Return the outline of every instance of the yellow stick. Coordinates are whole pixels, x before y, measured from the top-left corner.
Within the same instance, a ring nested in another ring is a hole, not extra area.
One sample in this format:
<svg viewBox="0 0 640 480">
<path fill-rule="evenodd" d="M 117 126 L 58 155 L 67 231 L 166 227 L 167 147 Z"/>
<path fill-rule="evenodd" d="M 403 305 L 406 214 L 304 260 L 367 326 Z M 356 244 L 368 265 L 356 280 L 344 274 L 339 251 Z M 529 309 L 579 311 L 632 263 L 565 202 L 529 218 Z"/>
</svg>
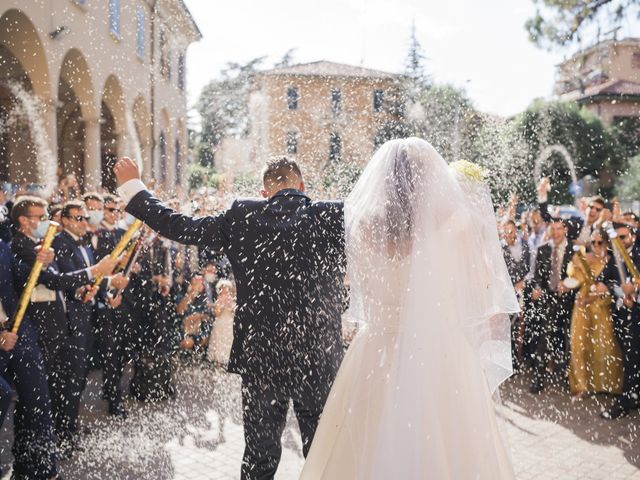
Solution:
<svg viewBox="0 0 640 480">
<path fill-rule="evenodd" d="M 144 222 L 136 219 L 129 227 L 127 231 L 123 235 L 118 243 L 110 254 L 111 259 L 117 259 L 120 255 L 125 249 L 128 243 L 136 232 L 136 231 L 140 229 Z M 95 287 L 99 287 L 104 277 L 103 275 L 98 275 L 95 279 L 93 285 Z"/>
<path fill-rule="evenodd" d="M 30 302 L 32 293 L 37 283 L 43 265 L 40 261 L 36 260 L 32 268 L 25 286 L 20 297 L 18 309 L 14 317 L 11 330 L 12 333 L 17 333 L 22 321 L 27 308 Z M 58 223 L 51 221 L 42 243 L 42 249 L 49 249 L 57 231 Z"/>
<path fill-rule="evenodd" d="M 615 235 L 613 236 L 609 233 L 612 245 L 617 250 L 625 264 L 634 281 L 640 280 L 640 273 L 638 271 L 629 254 L 619 238 Z M 622 278 L 621 281 L 625 281 Z"/>
</svg>

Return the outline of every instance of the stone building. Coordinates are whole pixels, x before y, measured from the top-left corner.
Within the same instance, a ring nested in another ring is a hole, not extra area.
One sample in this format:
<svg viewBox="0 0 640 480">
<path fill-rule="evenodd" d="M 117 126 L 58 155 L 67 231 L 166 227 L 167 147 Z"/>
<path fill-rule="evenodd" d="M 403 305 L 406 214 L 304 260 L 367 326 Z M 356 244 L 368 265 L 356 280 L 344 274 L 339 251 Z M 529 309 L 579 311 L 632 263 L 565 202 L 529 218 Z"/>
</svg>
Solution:
<svg viewBox="0 0 640 480">
<path fill-rule="evenodd" d="M 605 124 L 610 125 L 619 119 L 631 117 L 640 117 L 640 39 L 628 38 L 620 41 L 614 40 L 604 41 L 577 53 L 569 59 L 558 65 L 555 92 L 561 100 L 576 100 L 602 119 Z"/>
<path fill-rule="evenodd" d="M 253 77 L 249 105 L 251 125 L 247 148 L 240 146 L 237 141 L 223 142 L 222 149 L 216 156 L 216 165 L 225 169 L 218 160 L 239 170 L 255 169 L 271 155 L 288 153 L 295 156 L 307 170 L 313 167 L 321 169 L 333 163 L 353 163 L 361 166 L 366 163 L 378 146 L 389 138 L 399 122 L 403 107 L 398 86 L 399 76 L 390 73 L 324 61 L 283 67 L 260 72 Z"/>
<path fill-rule="evenodd" d="M 117 156 L 126 154 L 140 160 L 146 180 L 154 178 L 169 189 L 183 181 L 187 150 L 185 72 L 187 46 L 202 37 L 183 0 L 3 0 L 0 9 L 0 180 L 17 184 L 29 183 L 42 184 L 55 182 L 57 176 L 73 172 L 85 187 L 114 188 L 111 166 Z"/>
</svg>

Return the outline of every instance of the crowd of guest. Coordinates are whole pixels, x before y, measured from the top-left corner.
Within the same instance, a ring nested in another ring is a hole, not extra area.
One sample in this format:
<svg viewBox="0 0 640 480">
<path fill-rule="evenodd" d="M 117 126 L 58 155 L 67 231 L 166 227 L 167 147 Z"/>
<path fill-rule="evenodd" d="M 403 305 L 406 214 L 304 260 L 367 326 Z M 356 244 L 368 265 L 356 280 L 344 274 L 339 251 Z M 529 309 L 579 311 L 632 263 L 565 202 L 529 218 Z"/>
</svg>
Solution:
<svg viewBox="0 0 640 480">
<path fill-rule="evenodd" d="M 512 317 L 512 350 L 515 370 L 531 373 L 530 391 L 537 395 L 549 384 L 569 390 L 574 401 L 599 393 L 611 395 L 610 405 L 601 412 L 602 418 L 617 419 L 640 406 L 640 277 L 640 241 L 638 216 L 631 211 L 622 211 L 617 201 L 610 202 L 599 196 L 579 199 L 580 208 L 573 214 L 563 216 L 551 210 L 548 203 L 549 179 L 543 179 L 538 186 L 538 206 L 525 209 L 518 216 L 517 199 L 498 212 L 505 259 L 509 273 L 521 304 L 521 313 Z"/>
<path fill-rule="evenodd" d="M 59 479 L 57 461 L 81 454 L 84 429 L 80 424 L 79 413 L 89 372 L 102 371 L 102 393 L 109 415 L 126 422 L 125 395 L 144 402 L 165 399 L 174 395 L 172 376 L 178 362 L 198 363 L 213 368 L 224 367 L 230 356 L 235 306 L 235 285 L 230 265 L 222 253 L 175 244 L 142 226 L 119 256 L 111 254 L 135 221 L 115 195 L 81 190 L 74 176 L 67 175 L 47 199 L 27 189 L 0 191 L 0 424 L 14 405 L 13 477 L 19 479 Z M 575 400 L 602 393 L 611 395 L 611 402 L 601 415 L 609 420 L 623 416 L 639 405 L 640 383 L 640 241 L 638 216 L 598 196 L 581 199 L 575 216 L 560 216 L 547 204 L 549 185 L 545 178 L 538 187 L 538 205 L 520 210 L 515 199 L 498 214 L 504 257 L 523 310 L 512 317 L 512 350 L 515 370 L 529 376 L 531 393 L 537 394 L 550 385 L 567 389 Z M 167 204 L 176 210 L 194 215 L 213 214 L 223 209 L 226 198 L 202 192 L 183 199 L 167 198 Z M 27 279 L 36 261 L 43 265 L 19 328 L 15 331 L 15 316 Z M 42 248 L 41 242 L 52 222 L 59 224 L 51 248 Z M 128 364 L 132 375 L 123 375 Z"/>
<path fill-rule="evenodd" d="M 23 187 L 14 192 L 4 187 L 0 199 L 0 421 L 4 421 L 10 408 L 14 408 L 13 479 L 42 479 L 59 478 L 58 461 L 82 454 L 87 428 L 81 425 L 79 417 L 88 376 L 93 371 L 101 371 L 102 391 L 108 414 L 121 421 L 127 418 L 124 399 L 127 395 L 140 401 L 156 401 L 174 396 L 173 374 L 179 362 L 198 362 L 209 368 L 224 367 L 228 360 L 232 341 L 235 304 L 235 284 L 227 260 L 218 252 L 204 251 L 170 242 L 144 227 L 138 229 L 119 256 L 111 254 L 134 221 L 116 195 L 88 191 L 82 195 L 74 176 L 67 176 L 47 199 Z M 187 204 L 190 214 L 212 214 L 221 206 L 220 199 L 196 194 L 186 203 L 175 198 L 166 200 L 175 208 L 184 211 Z M 25 286 L 36 262 L 42 265 L 20 324 L 16 319 Z M 42 248 L 42 241 L 50 227 L 57 230 L 50 248 Z"/>
</svg>

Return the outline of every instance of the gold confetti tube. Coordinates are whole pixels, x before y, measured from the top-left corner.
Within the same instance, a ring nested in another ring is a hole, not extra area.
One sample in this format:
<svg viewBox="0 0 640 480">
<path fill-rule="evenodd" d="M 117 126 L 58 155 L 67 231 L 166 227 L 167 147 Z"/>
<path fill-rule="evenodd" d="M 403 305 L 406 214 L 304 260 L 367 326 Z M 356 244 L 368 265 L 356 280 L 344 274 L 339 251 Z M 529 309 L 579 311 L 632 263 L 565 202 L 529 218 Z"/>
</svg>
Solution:
<svg viewBox="0 0 640 480">
<path fill-rule="evenodd" d="M 111 259 L 117 259 L 127 246 L 128 243 L 136 232 L 140 229 L 144 222 L 136 219 L 129 227 L 127 231 L 123 235 L 118 243 L 110 254 Z M 104 277 L 103 275 L 98 275 L 95 279 L 93 285 L 95 287 L 99 287 Z"/>
<path fill-rule="evenodd" d="M 30 302 L 33 290 L 36 286 L 43 265 L 40 261 L 36 260 L 32 268 L 25 286 L 23 290 L 19 301 L 18 308 L 13 319 L 11 331 L 13 333 L 17 333 L 25 314 L 27 308 Z M 51 221 L 42 243 L 42 249 L 49 249 L 58 228 L 58 223 Z"/>
</svg>

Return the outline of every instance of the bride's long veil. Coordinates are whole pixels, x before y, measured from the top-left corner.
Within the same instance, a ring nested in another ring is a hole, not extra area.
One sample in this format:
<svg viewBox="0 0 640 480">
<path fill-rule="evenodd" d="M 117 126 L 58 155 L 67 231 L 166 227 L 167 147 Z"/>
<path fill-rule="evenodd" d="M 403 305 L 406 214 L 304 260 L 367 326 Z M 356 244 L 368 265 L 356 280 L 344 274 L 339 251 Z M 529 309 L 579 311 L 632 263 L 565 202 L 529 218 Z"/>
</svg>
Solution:
<svg viewBox="0 0 640 480">
<path fill-rule="evenodd" d="M 498 238 L 496 222 L 488 189 L 479 177 L 449 167 L 430 144 L 417 138 L 388 141 L 374 156 L 345 203 L 345 218 L 348 273 L 351 284 L 351 314 L 364 323 L 374 317 L 385 321 L 385 301 L 371 295 L 370 282 L 383 282 L 395 297 L 396 313 L 388 317 L 390 334 L 394 337 L 393 348 L 380 353 L 380 362 L 389 362 L 392 367 L 384 393 L 382 419 L 368 435 L 376 439 L 375 452 L 359 463 L 358 468 L 370 472 L 362 478 L 415 478 L 418 472 L 429 472 L 437 478 L 483 478 L 503 467 L 494 465 L 478 466 L 473 456 L 487 456 L 483 451 L 464 452 L 469 436 L 476 435 L 487 444 L 496 427 L 490 397 L 500 383 L 511 374 L 509 313 L 518 311 L 518 305 L 504 262 Z M 484 463 L 496 463 L 488 457 Z"/>
</svg>

